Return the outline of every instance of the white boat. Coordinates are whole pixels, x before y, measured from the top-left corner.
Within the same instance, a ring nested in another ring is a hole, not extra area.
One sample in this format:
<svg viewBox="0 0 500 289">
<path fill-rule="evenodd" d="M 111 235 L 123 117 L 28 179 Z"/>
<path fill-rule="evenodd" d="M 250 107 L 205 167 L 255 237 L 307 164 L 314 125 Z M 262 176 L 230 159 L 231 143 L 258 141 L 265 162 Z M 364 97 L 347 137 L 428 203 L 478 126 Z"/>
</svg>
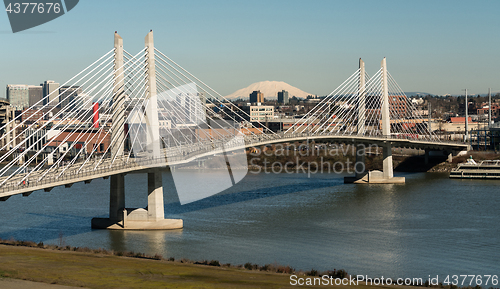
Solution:
<svg viewBox="0 0 500 289">
<path fill-rule="evenodd" d="M 500 179 L 500 160 L 485 160 L 478 163 L 471 158 L 466 161 L 468 162 L 460 164 L 454 169 L 450 173 L 450 178 L 473 179 Z"/>
</svg>

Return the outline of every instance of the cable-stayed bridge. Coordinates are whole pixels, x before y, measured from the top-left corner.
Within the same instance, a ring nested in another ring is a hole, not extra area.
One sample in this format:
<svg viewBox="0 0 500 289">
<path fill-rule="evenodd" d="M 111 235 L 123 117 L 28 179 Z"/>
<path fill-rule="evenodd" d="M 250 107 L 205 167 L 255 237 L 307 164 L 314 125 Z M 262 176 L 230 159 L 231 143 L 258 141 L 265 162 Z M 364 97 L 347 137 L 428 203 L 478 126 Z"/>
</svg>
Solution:
<svg viewBox="0 0 500 289">
<path fill-rule="evenodd" d="M 114 48 L 55 90 L 45 98 L 6 122 L 1 128 L 4 132 L 0 140 L 1 151 L 0 162 L 5 164 L 0 170 L 0 200 L 4 201 L 16 194 L 27 196 L 38 190 L 48 191 L 57 186 L 71 187 L 76 182 L 90 183 L 92 179 L 110 177 L 110 218 L 93 220 L 94 227 L 124 229 L 161 229 L 182 227 L 182 220 L 164 219 L 161 168 L 200 162 L 209 162 L 212 174 L 198 179 L 184 180 L 173 175 L 181 203 L 188 203 L 217 193 L 240 181 L 247 173 L 245 148 L 270 144 L 311 140 L 350 143 L 357 145 L 356 162 L 364 163 L 364 152 L 362 146 L 373 144 L 384 148 L 383 172 L 356 171 L 356 176 L 345 181 L 361 183 L 404 183 L 404 178 L 393 178 L 391 147 L 403 147 L 445 151 L 450 154 L 469 149 L 467 145 L 441 141 L 429 128 L 425 120 L 388 71 L 384 57 L 380 70 L 370 77 L 365 71 L 364 64 L 360 59 L 359 69 L 313 108 L 285 130 L 272 130 L 264 122 L 252 121 L 255 112 L 242 110 L 155 48 L 152 30 L 145 38 L 145 48 L 134 55 L 124 50 L 122 38 L 115 32 Z M 144 209 L 126 209 L 124 175 L 133 172 L 144 172 L 148 174 L 148 207 Z"/>
</svg>

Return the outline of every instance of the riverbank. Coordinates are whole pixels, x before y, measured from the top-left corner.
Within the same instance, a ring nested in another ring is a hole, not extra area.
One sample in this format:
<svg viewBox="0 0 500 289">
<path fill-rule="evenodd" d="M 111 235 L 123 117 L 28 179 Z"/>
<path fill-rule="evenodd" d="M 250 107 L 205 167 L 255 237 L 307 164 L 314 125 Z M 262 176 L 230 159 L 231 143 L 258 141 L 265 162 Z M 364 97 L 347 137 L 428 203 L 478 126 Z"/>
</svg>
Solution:
<svg viewBox="0 0 500 289">
<path fill-rule="evenodd" d="M 292 152 L 282 155 L 271 152 L 267 154 L 261 154 L 257 156 L 248 155 L 248 166 L 249 170 L 260 172 L 262 171 L 279 172 L 283 172 L 285 169 L 289 171 L 305 172 L 309 171 L 331 173 L 346 173 L 354 170 L 354 163 L 356 159 L 352 150 L 347 150 L 346 154 L 335 154 L 331 155 L 323 151 L 315 152 Z M 394 170 L 400 172 L 431 172 L 448 173 L 460 163 L 465 162 L 470 156 L 478 162 L 484 160 L 493 160 L 500 159 L 500 153 L 487 151 L 471 151 L 465 155 L 453 157 L 452 161 L 450 164 L 446 156 L 430 156 L 427 163 L 425 163 L 424 151 L 412 149 L 393 149 L 393 160 Z M 383 157 L 381 151 L 367 155 L 365 159 L 365 170 L 369 171 L 376 170 L 382 170 Z"/>
<path fill-rule="evenodd" d="M 95 250 L 74 248 L 70 250 L 65 247 L 39 245 L 29 242 L 6 241 L 16 245 L 0 244 L 0 287 L 3 279 L 6 284 L 23 284 L 14 282 L 5 279 L 11 278 L 44 283 L 89 288 L 255 288 L 295 288 L 290 283 L 290 273 L 275 273 L 257 270 L 249 270 L 246 265 L 241 267 L 235 267 L 212 263 L 204 265 L 165 260 L 158 256 L 148 257 L 137 253 L 135 258 L 115 255 L 103 250 Z M 363 283 L 358 286 L 335 286 L 345 288 L 410 288 L 406 286 L 367 286 Z M 293 272 L 301 278 L 314 278 L 302 272 Z M 319 288 L 325 286 L 307 286 L 307 288 Z M 54 288 L 40 285 L 39 288 Z M 35 288 L 31 282 L 29 288 Z"/>
</svg>

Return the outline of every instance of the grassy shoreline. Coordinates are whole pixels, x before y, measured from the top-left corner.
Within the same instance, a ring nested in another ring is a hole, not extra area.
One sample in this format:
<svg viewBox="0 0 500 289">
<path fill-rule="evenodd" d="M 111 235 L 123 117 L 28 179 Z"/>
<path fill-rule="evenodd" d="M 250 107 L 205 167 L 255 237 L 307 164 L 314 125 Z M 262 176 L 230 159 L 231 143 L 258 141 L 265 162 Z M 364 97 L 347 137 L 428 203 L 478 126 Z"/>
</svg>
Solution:
<svg viewBox="0 0 500 289">
<path fill-rule="evenodd" d="M 256 270 L 250 270 L 240 267 L 226 266 L 209 262 L 205 264 L 188 263 L 183 261 L 171 261 L 163 259 L 158 256 L 147 256 L 143 254 L 136 254 L 132 257 L 110 252 L 100 249 L 94 250 L 86 248 L 62 247 L 19 241 L 1 241 L 0 248 L 0 278 L 12 278 L 47 283 L 79 287 L 98 288 L 291 288 L 296 286 L 290 286 L 290 274 Z"/>
<path fill-rule="evenodd" d="M 289 266 L 269 265 L 260 266 L 248 263 L 244 265 L 233 266 L 228 264 L 221 264 L 217 261 L 192 262 L 184 259 L 180 260 L 164 259 L 160 255 L 148 256 L 142 253 L 126 252 L 116 252 L 99 249 L 81 248 L 77 247 L 49 245 L 27 241 L 0 240 L 0 287 L 2 279 L 9 278 L 78 287 L 95 288 L 297 288 L 290 283 L 292 274 L 303 280 L 317 278 L 322 275 L 333 276 L 340 278 L 350 278 L 345 270 L 320 272 L 313 270 L 306 272 L 301 271 L 297 272 Z M 357 285 L 330 285 L 325 287 L 352 288 L 415 288 L 415 286 L 381 285 L 367 285 L 361 282 Z M 430 287 L 455 289 L 457 286 L 430 286 Z M 309 288 L 324 288 L 325 284 L 314 286 L 299 286 Z"/>
</svg>

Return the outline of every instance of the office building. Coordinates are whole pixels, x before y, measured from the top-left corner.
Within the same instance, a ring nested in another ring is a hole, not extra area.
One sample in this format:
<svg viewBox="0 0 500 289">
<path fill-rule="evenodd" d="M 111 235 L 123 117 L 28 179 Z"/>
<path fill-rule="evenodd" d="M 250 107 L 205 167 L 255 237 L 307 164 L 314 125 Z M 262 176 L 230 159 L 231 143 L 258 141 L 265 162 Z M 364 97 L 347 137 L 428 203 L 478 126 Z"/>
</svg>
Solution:
<svg viewBox="0 0 500 289">
<path fill-rule="evenodd" d="M 31 107 L 35 105 L 39 106 L 43 106 L 43 102 L 41 101 L 43 98 L 43 86 L 38 86 L 30 85 L 29 88 L 29 106 Z"/>
<path fill-rule="evenodd" d="M 82 89 L 78 86 L 61 86 L 59 89 L 59 107 L 62 108 L 66 108 L 70 110 L 72 110 L 76 108 L 76 104 L 78 103 L 78 99 L 77 99 L 82 92 Z M 69 105 L 71 107 L 66 107 Z"/>
<path fill-rule="evenodd" d="M 244 117 L 247 121 L 254 122 L 259 122 L 264 123 L 264 122 L 272 120 L 274 117 L 274 106 L 250 105 L 252 106 L 245 106 L 242 108 L 245 113 Z"/>
<path fill-rule="evenodd" d="M 7 99 L 9 102 L 11 107 L 12 107 L 16 110 L 21 110 L 26 107 L 29 107 L 29 86 L 27 85 L 7 85 L 6 91 L 6 95 Z"/>
<path fill-rule="evenodd" d="M 264 101 L 264 97 L 263 93 L 260 92 L 260 90 L 256 91 L 253 91 L 250 95 L 250 102 L 253 103 L 263 103 Z"/>
<path fill-rule="evenodd" d="M 59 103 L 59 96 L 58 98 L 59 92 L 59 83 L 55 83 L 55 82 L 51 80 L 48 80 L 44 82 L 44 83 L 40 85 L 43 86 L 43 100 L 44 98 L 43 104 L 46 105 L 53 106 L 57 106 Z"/>
<path fill-rule="evenodd" d="M 289 102 L 288 91 L 283 90 L 280 92 L 278 92 L 278 103 L 284 104 L 288 104 Z"/>
</svg>

